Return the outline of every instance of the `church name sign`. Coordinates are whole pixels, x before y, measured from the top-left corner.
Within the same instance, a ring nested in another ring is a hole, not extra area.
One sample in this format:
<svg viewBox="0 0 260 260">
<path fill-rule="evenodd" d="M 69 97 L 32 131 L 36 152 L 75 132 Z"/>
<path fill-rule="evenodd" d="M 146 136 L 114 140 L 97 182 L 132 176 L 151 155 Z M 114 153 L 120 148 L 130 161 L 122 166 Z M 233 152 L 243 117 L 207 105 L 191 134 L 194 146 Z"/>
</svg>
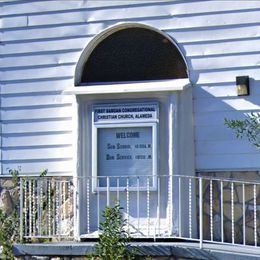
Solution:
<svg viewBox="0 0 260 260">
<path fill-rule="evenodd" d="M 150 188 L 155 188 L 154 179 L 157 173 L 158 125 L 159 119 L 159 107 L 158 103 L 130 103 L 128 104 L 115 104 L 97 105 L 93 106 L 92 113 L 93 122 L 92 123 L 92 138 L 93 142 L 92 149 L 93 161 L 92 173 L 96 182 L 94 184 L 95 188 L 101 188 L 107 185 L 107 177 L 109 177 L 109 187 L 125 188 L 126 184 L 132 189 L 138 186 L 142 187 L 146 185 L 148 176 L 152 177 L 149 181 Z M 139 176 L 139 182 L 137 185 L 137 180 L 136 176 Z"/>
</svg>

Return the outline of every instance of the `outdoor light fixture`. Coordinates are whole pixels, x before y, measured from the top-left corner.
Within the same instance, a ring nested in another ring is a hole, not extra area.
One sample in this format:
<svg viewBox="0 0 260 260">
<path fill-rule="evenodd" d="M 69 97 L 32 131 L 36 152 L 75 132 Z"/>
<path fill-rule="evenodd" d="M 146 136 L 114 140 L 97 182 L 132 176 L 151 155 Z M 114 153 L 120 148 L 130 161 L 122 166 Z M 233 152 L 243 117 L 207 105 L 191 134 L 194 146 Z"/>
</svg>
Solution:
<svg viewBox="0 0 260 260">
<path fill-rule="evenodd" d="M 239 96 L 248 96 L 249 94 L 249 76 L 239 76 L 237 77 L 236 78 L 237 94 Z"/>
</svg>

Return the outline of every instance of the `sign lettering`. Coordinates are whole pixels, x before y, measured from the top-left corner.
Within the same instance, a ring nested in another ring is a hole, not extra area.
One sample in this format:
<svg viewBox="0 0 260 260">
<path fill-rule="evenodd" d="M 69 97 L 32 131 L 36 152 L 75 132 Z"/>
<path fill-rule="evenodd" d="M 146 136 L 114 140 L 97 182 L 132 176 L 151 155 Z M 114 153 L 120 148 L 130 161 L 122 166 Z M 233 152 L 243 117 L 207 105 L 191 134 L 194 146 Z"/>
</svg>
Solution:
<svg viewBox="0 0 260 260">
<path fill-rule="evenodd" d="M 147 121 L 156 120 L 158 117 L 158 106 L 159 105 L 151 103 L 153 104 L 139 104 L 117 105 L 113 105 L 109 107 L 94 107 L 94 122 L 97 123 L 102 123 L 106 122 L 113 123 L 121 121 L 126 121 L 130 122 L 139 121 Z"/>
</svg>

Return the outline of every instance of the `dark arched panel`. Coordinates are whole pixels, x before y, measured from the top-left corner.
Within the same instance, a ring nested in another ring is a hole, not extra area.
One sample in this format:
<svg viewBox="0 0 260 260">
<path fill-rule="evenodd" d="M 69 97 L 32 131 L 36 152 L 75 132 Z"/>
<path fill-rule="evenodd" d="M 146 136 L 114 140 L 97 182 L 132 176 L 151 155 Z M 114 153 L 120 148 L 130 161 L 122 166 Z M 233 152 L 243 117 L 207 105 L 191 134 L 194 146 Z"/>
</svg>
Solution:
<svg viewBox="0 0 260 260">
<path fill-rule="evenodd" d="M 81 83 L 92 83 L 134 81 L 153 80 L 170 79 L 187 78 L 187 72 L 186 65 L 179 51 L 173 43 L 160 33 L 144 28 L 127 28 L 118 31 L 108 36 L 96 46 L 86 61 L 81 76 Z"/>
</svg>

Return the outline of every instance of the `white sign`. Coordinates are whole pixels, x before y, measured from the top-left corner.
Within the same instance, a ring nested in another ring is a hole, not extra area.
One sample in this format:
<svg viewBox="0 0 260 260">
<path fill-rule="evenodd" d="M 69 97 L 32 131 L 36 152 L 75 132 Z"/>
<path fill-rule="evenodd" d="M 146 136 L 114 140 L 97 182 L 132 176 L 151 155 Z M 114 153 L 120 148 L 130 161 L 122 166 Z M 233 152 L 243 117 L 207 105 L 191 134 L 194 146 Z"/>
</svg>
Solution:
<svg viewBox="0 0 260 260">
<path fill-rule="evenodd" d="M 158 119 L 158 104 L 156 103 L 144 103 L 142 104 L 136 104 L 114 105 L 103 105 L 95 106 L 93 107 L 94 117 L 94 123 L 112 123 L 127 122 L 148 121 L 150 122 Z"/>
<path fill-rule="evenodd" d="M 106 187 L 106 177 L 117 177 L 115 178 L 110 178 L 110 187 L 116 187 L 118 179 L 121 187 L 126 185 L 126 176 L 130 181 L 129 186 L 134 187 L 138 186 L 136 182 L 137 178 L 132 178 L 133 182 L 131 180 L 131 176 L 143 176 L 140 180 L 142 186 L 145 186 L 146 176 L 152 176 L 156 175 L 157 167 L 157 135 L 158 113 L 158 103 L 149 103 L 145 104 L 106 105 L 93 106 L 93 139 L 94 147 L 93 151 L 94 159 L 93 175 L 99 177 L 99 187 Z M 123 178 L 117 178 L 123 176 Z"/>
</svg>

